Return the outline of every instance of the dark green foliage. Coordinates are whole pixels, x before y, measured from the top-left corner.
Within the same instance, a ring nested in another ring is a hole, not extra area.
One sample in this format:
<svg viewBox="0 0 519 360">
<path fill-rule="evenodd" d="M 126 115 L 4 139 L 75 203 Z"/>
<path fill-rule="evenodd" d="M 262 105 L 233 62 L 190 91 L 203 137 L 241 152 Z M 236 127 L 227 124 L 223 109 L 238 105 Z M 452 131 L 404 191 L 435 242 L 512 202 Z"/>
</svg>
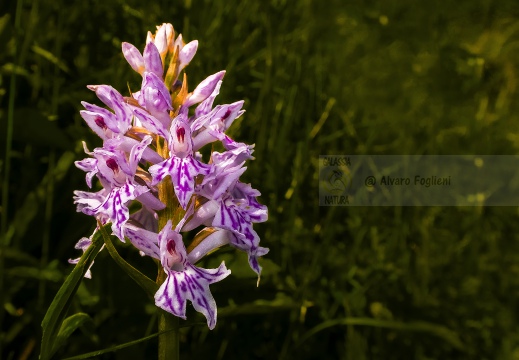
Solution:
<svg viewBox="0 0 519 360">
<path fill-rule="evenodd" d="M 83 173 L 72 165 L 84 157 L 80 141 L 85 140 L 91 149 L 100 143 L 79 116 L 82 100 L 100 104 L 86 84 L 111 84 L 123 93 L 138 86 L 140 78 L 126 63 L 119 48 L 122 40 L 143 48 L 146 32 L 162 22 L 171 22 L 186 40 L 199 39 L 199 52 L 187 70 L 190 87 L 220 69 L 228 70 L 217 104 L 246 99 L 246 114 L 230 128 L 233 139 L 256 144 L 256 161 L 251 162 L 243 179 L 262 191 L 261 201 L 269 207 L 269 222 L 255 226 L 269 252 L 262 263 L 264 270 L 259 288 L 244 256 L 229 248 L 208 258 L 204 265 L 216 265 L 224 259 L 233 274 L 211 288 L 219 306 L 218 327 L 209 332 L 203 318 L 188 306 L 188 322 L 182 321 L 181 356 L 186 359 L 519 359 L 519 223 L 517 208 L 395 207 L 318 207 L 318 156 L 329 154 L 517 154 L 519 147 L 519 4 L 513 0 L 460 2 L 418 1 L 217 1 L 153 2 L 113 0 L 76 2 L 41 0 L 0 1 L 0 147 L 2 179 L 6 172 L 6 154 L 11 161 L 2 238 L 4 249 L 0 354 L 5 359 L 37 359 L 42 336 L 40 325 L 50 303 L 73 266 L 66 261 L 81 255 L 73 247 L 79 238 L 92 234 L 94 219 L 76 213 L 72 201 L 72 190 L 86 190 Z M 157 333 L 157 310 L 145 292 L 102 250 L 92 270 L 93 279 L 81 282 L 67 314 L 86 313 L 92 319 L 81 323 L 55 355 L 60 359 L 121 345 Z M 98 356 L 102 359 L 152 359 L 157 357 L 157 338 Z M 117 252 L 129 263 L 154 280 L 157 265 L 127 245 L 116 242 Z M 12 151 L 5 153 L 9 121 L 13 131 Z M 14 79 L 15 93 L 9 92 Z"/>
</svg>

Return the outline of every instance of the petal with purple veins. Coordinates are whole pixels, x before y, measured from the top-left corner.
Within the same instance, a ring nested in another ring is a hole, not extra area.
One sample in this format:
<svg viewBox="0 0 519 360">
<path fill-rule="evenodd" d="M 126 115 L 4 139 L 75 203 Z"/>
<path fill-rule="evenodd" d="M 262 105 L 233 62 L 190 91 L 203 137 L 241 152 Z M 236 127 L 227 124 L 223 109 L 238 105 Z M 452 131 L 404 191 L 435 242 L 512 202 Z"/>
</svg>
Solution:
<svg viewBox="0 0 519 360">
<path fill-rule="evenodd" d="M 152 210 L 158 211 L 163 209 L 167 206 L 161 202 L 153 193 L 149 192 L 145 192 L 136 198 L 137 202 L 138 201 L 146 207 Z"/>
<path fill-rule="evenodd" d="M 193 147 L 195 151 L 199 149 L 203 146 L 220 138 L 224 135 L 223 133 L 228 129 L 236 118 L 243 113 L 241 109 L 243 105 L 243 101 L 239 101 L 231 104 L 218 105 L 208 114 L 193 121 L 192 126 L 194 132 L 196 128 L 201 130 L 193 138 Z"/>
<path fill-rule="evenodd" d="M 189 107 L 195 104 L 203 101 L 211 95 L 216 87 L 218 82 L 222 80 L 225 74 L 225 71 L 221 71 L 212 75 L 211 75 L 200 83 L 191 94 L 189 94 L 185 101 L 183 105 L 185 107 Z"/>
<path fill-rule="evenodd" d="M 183 46 L 179 54 L 179 60 L 180 64 L 179 68 L 179 72 L 185 67 L 189 64 L 195 55 L 198 47 L 198 40 L 194 40 Z"/>
<path fill-rule="evenodd" d="M 199 118 L 204 115 L 208 114 L 210 112 L 213 105 L 214 100 L 219 93 L 221 87 L 222 81 L 218 81 L 216 86 L 210 96 L 199 104 L 195 110 L 195 118 Z M 195 130 L 194 128 L 193 131 Z"/>
<path fill-rule="evenodd" d="M 127 223 L 124 230 L 124 233 L 126 236 L 135 247 L 146 255 L 160 260 L 160 253 L 158 245 L 158 237 L 157 233 L 141 228 L 130 223 Z"/>
<path fill-rule="evenodd" d="M 142 153 L 142 158 L 152 163 L 157 163 L 164 160 L 163 159 L 163 158 L 155 152 L 155 151 L 148 147 L 149 148 L 145 148 L 143 154 Z M 139 143 L 137 140 L 127 137 L 123 137 L 119 145 L 119 149 L 120 149 L 125 152 L 131 152 L 132 148 Z"/>
<path fill-rule="evenodd" d="M 188 261 L 192 264 L 194 264 L 207 254 L 213 251 L 222 246 L 229 244 L 232 233 L 227 230 L 220 229 L 215 231 L 206 237 L 193 249 L 192 249 L 188 255 Z"/>
<path fill-rule="evenodd" d="M 212 224 L 213 226 L 229 230 L 243 237 L 246 242 L 247 246 L 252 247 L 259 245 L 259 238 L 252 228 L 252 224 L 248 218 L 247 213 L 240 208 L 234 203 L 232 198 L 227 197 L 220 202 L 220 207 L 216 214 Z"/>
<path fill-rule="evenodd" d="M 96 211 L 99 207 L 105 200 L 108 193 L 106 189 L 103 189 L 96 193 L 81 191 L 74 191 L 74 202 L 77 206 L 77 212 L 81 212 L 87 215 L 92 216 L 96 215 Z"/>
<path fill-rule="evenodd" d="M 153 43 L 154 43 L 163 61 L 164 59 L 168 49 L 168 31 L 167 24 L 164 24 L 160 26 L 157 26 L 157 29 Z"/>
<path fill-rule="evenodd" d="M 219 208 L 219 203 L 214 200 L 210 200 L 205 203 L 197 208 L 193 213 L 189 214 L 190 218 L 182 227 L 182 231 L 188 231 L 192 230 L 201 225 L 205 225 L 210 226 L 215 215 Z"/>
<path fill-rule="evenodd" d="M 268 249 L 259 247 L 260 238 L 253 229 L 252 224 L 247 207 L 240 207 L 234 203 L 234 199 L 230 198 L 221 201 L 219 210 L 215 215 L 212 225 L 219 228 L 230 230 L 234 234 L 231 238 L 231 245 L 247 253 L 249 257 L 249 263 L 251 267 L 259 276 L 260 274 L 261 268 L 257 262 L 257 257 L 267 253 Z"/>
<path fill-rule="evenodd" d="M 209 329 L 214 329 L 217 319 L 217 310 L 216 303 L 209 289 L 209 285 L 219 281 L 228 276 L 230 272 L 222 261 L 220 266 L 216 269 L 207 269 L 199 268 L 188 263 L 184 271 L 180 272 L 172 270 L 167 270 L 167 278 L 155 295 L 155 302 L 157 306 L 181 318 L 185 319 L 186 304 L 187 300 L 190 300 L 195 310 L 203 314 L 206 318 Z"/>
<path fill-rule="evenodd" d="M 163 66 L 159 50 L 157 48 L 154 42 L 149 42 L 146 46 L 143 55 L 144 62 L 147 73 L 148 72 L 154 73 L 157 77 L 162 78 L 163 74 Z"/>
<path fill-rule="evenodd" d="M 109 129 L 106 123 L 104 116 L 95 112 L 88 111 L 84 110 L 80 110 L 80 114 L 90 128 L 103 140 L 105 140 L 112 137 L 113 132 Z"/>
<path fill-rule="evenodd" d="M 259 278 L 262 268 L 259 264 L 258 258 L 268 253 L 269 249 L 264 247 L 256 246 L 251 246 L 250 242 L 243 235 L 232 232 L 230 239 L 230 244 L 234 247 L 247 253 L 248 257 L 248 261 L 251 269 L 257 273 Z"/>
<path fill-rule="evenodd" d="M 249 251 L 248 254 L 248 261 L 250 266 L 258 275 L 258 284 L 259 282 L 259 277 L 261 273 L 262 267 L 259 265 L 258 258 L 265 255 L 269 252 L 269 248 L 259 247 L 253 251 Z"/>
<path fill-rule="evenodd" d="M 169 146 L 172 155 L 183 158 L 192 154 L 192 141 L 191 130 L 189 126 L 186 122 L 187 118 L 184 114 L 181 114 L 176 117 L 172 121 L 170 129 Z"/>
<path fill-rule="evenodd" d="M 129 177 L 133 177 L 135 173 L 131 171 L 126 158 L 126 154 L 117 148 L 121 141 L 118 139 L 111 139 L 106 141 L 105 142 L 104 147 L 94 149 L 94 155 L 97 160 L 98 176 L 102 176 L 103 179 L 108 181 L 110 188 L 123 186 Z"/>
<path fill-rule="evenodd" d="M 132 222 L 136 222 L 139 226 L 149 231 L 157 233 L 158 231 L 158 217 L 156 213 L 150 210 L 143 206 L 141 209 L 131 214 L 130 218 Z"/>
<path fill-rule="evenodd" d="M 225 113 L 222 112 L 218 114 L 213 119 L 211 126 L 217 128 L 223 132 L 227 130 L 232 124 L 234 120 L 240 117 L 244 112 L 244 110 L 241 110 L 243 106 L 244 102 L 243 100 L 226 105 L 223 106 L 223 109 L 225 109 Z"/>
<path fill-rule="evenodd" d="M 176 40 L 174 41 L 173 45 L 173 49 L 177 48 L 182 49 L 184 45 L 184 43 L 183 39 L 182 34 L 179 34 Z"/>
<path fill-rule="evenodd" d="M 89 188 L 92 188 L 92 179 L 98 171 L 97 164 L 97 159 L 93 158 L 87 158 L 80 161 L 75 161 L 75 166 L 81 170 L 87 172 L 86 177 L 86 182 Z"/>
<path fill-rule="evenodd" d="M 92 243 L 92 241 L 93 233 L 92 236 L 89 238 L 84 237 L 79 240 L 76 244 L 74 248 L 78 250 L 82 250 L 83 252 L 84 253 Z M 84 276 L 86 278 L 91 279 L 91 269 L 94 263 L 94 261 L 92 261 Z M 70 259 L 68 260 L 69 264 L 76 264 L 79 262 L 80 258 L 75 258 L 77 259 Z"/>
<path fill-rule="evenodd" d="M 255 145 L 250 145 L 243 143 L 237 142 L 232 139 L 227 135 L 223 134 L 223 136 L 217 138 L 222 142 L 225 149 L 235 155 L 239 155 L 243 157 L 247 160 L 251 159 L 254 160 L 253 154 Z"/>
<path fill-rule="evenodd" d="M 95 92 L 98 98 L 108 107 L 113 109 L 116 102 L 123 102 L 124 100 L 121 94 L 110 85 L 88 85 L 87 88 Z"/>
<path fill-rule="evenodd" d="M 190 156 L 183 158 L 174 156 L 158 164 L 150 167 L 149 171 L 152 176 L 153 180 L 152 184 L 155 185 L 163 180 L 168 175 L 170 175 L 176 195 L 182 208 L 185 209 L 194 191 L 195 177 L 201 174 L 205 175 L 209 173 L 210 167 L 209 165 L 204 164 Z"/>
<path fill-rule="evenodd" d="M 164 138 L 168 140 L 169 133 L 163 123 L 151 115 L 147 113 L 143 110 L 137 108 L 133 110 L 135 116 L 139 119 L 144 127 L 154 133 L 158 134 Z"/>
<path fill-rule="evenodd" d="M 161 262 L 164 268 L 171 269 L 173 267 L 179 271 L 183 271 L 186 263 L 187 255 L 185 247 L 180 233 L 172 229 L 172 221 L 169 219 L 165 226 L 161 230 L 158 235 L 158 241 L 161 257 Z"/>
<path fill-rule="evenodd" d="M 146 135 L 140 143 L 133 147 L 130 153 L 129 160 L 129 164 L 130 176 L 135 176 L 135 175 L 138 165 L 145 150 L 151 143 L 152 141 L 152 137 L 148 135 Z"/>
<path fill-rule="evenodd" d="M 214 155 L 218 153 L 213 153 L 213 163 L 211 166 L 211 171 L 204 178 L 199 188 L 199 194 L 209 199 L 218 200 L 226 193 L 229 188 L 232 188 L 242 174 L 246 171 L 247 167 L 242 167 L 244 163 L 238 164 L 231 162 L 219 162 L 217 157 Z"/>
<path fill-rule="evenodd" d="M 114 110 L 116 119 L 116 126 L 119 133 L 125 133 L 129 129 L 131 120 L 131 111 L 128 106 L 125 102 L 121 94 L 115 89 L 111 86 L 107 85 L 91 85 L 87 86 L 90 90 L 97 92 L 96 94 L 101 101 L 110 108 Z"/>
<path fill-rule="evenodd" d="M 145 66 L 143 57 L 139 50 L 133 45 L 123 41 L 122 46 L 123 55 L 132 68 L 134 70 L 140 74 L 144 73 Z"/>
<path fill-rule="evenodd" d="M 169 117 L 169 110 L 173 109 L 171 98 L 168 90 L 161 79 L 155 74 L 151 72 L 145 72 L 144 74 L 140 96 L 141 96 L 142 104 L 151 114 L 161 121 L 166 128 L 169 127 L 171 121 Z"/>
<path fill-rule="evenodd" d="M 211 329 L 215 328 L 217 316 L 217 309 L 215 301 L 209 289 L 209 285 L 222 280 L 230 274 L 230 270 L 228 270 L 223 262 L 217 269 L 207 269 L 199 268 L 191 264 L 188 260 L 185 248 L 181 235 L 171 228 L 171 221 L 168 222 L 159 234 L 158 238 L 162 264 L 167 275 L 168 276 L 155 295 L 155 301 L 156 305 L 164 310 L 184 319 L 186 318 L 185 313 L 187 300 L 190 300 L 196 310 L 201 313 L 206 317 L 208 326 Z"/>
<path fill-rule="evenodd" d="M 80 111 L 80 113 L 83 118 L 92 129 L 103 139 L 109 138 L 113 138 L 115 136 L 107 131 L 108 130 L 116 134 L 121 134 L 118 120 L 116 116 L 111 112 L 101 107 L 84 102 L 81 103 L 86 108 L 86 112 L 85 110 Z"/>
<path fill-rule="evenodd" d="M 262 194 L 257 190 L 252 188 L 250 184 L 246 184 L 241 182 L 237 182 L 233 189 L 231 193 L 234 199 L 240 199 L 242 204 L 241 206 L 247 210 L 248 216 L 251 220 L 251 222 L 258 223 L 267 221 L 268 217 L 268 210 L 266 205 L 260 204 L 256 198 Z"/>
<path fill-rule="evenodd" d="M 114 188 L 106 198 L 102 205 L 96 210 L 96 214 L 102 214 L 108 217 L 112 223 L 112 232 L 122 241 L 124 241 L 124 228 L 126 223 L 129 218 L 129 211 L 126 205 L 130 200 L 133 200 L 145 192 L 150 191 L 146 186 L 134 185 L 130 183 L 127 183 L 123 186 L 118 188 Z"/>
</svg>

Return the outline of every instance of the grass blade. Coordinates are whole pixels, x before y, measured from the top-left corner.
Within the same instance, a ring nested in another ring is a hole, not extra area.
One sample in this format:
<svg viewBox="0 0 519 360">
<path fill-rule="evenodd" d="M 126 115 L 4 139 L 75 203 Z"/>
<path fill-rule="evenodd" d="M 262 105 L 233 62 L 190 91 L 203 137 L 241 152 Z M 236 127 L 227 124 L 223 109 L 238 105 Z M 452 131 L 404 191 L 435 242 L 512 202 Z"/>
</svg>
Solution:
<svg viewBox="0 0 519 360">
<path fill-rule="evenodd" d="M 153 298 L 159 286 L 153 281 L 131 265 L 122 258 L 118 253 L 111 240 L 111 236 L 110 236 L 105 228 L 100 227 L 100 232 L 102 235 L 107 249 L 114 261 L 152 298 Z"/>
<path fill-rule="evenodd" d="M 72 299 L 91 264 L 102 247 L 101 234 L 97 233 L 93 238 L 92 243 L 89 248 L 85 251 L 76 265 L 59 290 L 51 304 L 42 322 L 43 333 L 40 357 L 41 360 L 50 359 L 54 352 L 54 344 L 57 335 Z"/>
</svg>

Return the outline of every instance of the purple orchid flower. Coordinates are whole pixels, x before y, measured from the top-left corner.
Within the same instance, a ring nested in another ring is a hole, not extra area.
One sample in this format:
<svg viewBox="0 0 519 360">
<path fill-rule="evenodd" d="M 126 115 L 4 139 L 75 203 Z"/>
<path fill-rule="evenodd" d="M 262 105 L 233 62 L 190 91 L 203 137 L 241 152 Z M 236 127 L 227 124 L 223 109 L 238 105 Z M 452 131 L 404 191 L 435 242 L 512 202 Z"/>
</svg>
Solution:
<svg viewBox="0 0 519 360">
<path fill-rule="evenodd" d="M 252 155 L 254 146 L 234 141 L 225 132 L 243 113 L 244 101 L 212 106 L 221 88 L 225 70 L 209 76 L 190 92 L 179 76 L 193 58 L 198 48 L 198 40 L 185 44 L 181 34 L 176 37 L 172 24 L 161 24 L 154 34 L 148 32 L 145 48 L 142 52 L 132 44 L 122 43 L 122 52 L 131 67 L 142 76 L 141 88 L 125 97 L 109 85 L 88 86 L 106 107 L 83 102 L 84 109 L 80 113 L 87 124 L 103 141 L 103 145 L 91 151 L 83 144 L 84 150 L 88 157 L 75 163 L 78 168 L 86 172 L 86 185 L 96 191 L 74 191 L 74 201 L 78 211 L 94 217 L 103 224 L 110 223 L 114 234 L 122 241 L 128 240 L 141 254 L 159 260 L 167 278 L 154 296 L 157 306 L 185 320 L 187 301 L 191 302 L 194 308 L 205 316 L 210 330 L 216 326 L 217 307 L 208 286 L 226 278 L 230 273 L 223 262 L 217 269 L 203 269 L 194 264 L 220 247 L 228 245 L 247 253 L 251 267 L 259 276 L 262 270 L 257 258 L 267 254 L 268 249 L 260 246 L 260 240 L 252 224 L 267 221 L 267 207 L 257 202 L 260 192 L 239 180 L 246 169 L 246 161 L 254 159 Z M 179 204 L 177 211 L 181 220 L 175 224 L 160 211 L 166 206 L 162 181 L 170 181 L 174 190 L 173 204 Z M 208 162 L 204 162 L 199 149 L 212 142 L 221 142 L 225 152 L 212 151 Z M 188 253 L 181 233 L 190 231 L 199 227 L 204 227 L 195 237 Z M 84 251 L 91 243 L 91 238 L 81 238 L 75 248 Z M 159 219 L 167 224 L 159 231 Z"/>
<path fill-rule="evenodd" d="M 89 170 L 87 174 L 87 182 L 96 174 L 104 187 L 106 196 L 102 200 L 102 194 L 94 194 L 76 191 L 75 202 L 78 206 L 78 210 L 88 215 L 102 215 L 112 221 L 112 229 L 114 233 L 120 240 L 124 241 L 123 233 L 125 224 L 129 217 L 129 211 L 126 205 L 129 201 L 137 199 L 146 203 L 147 206 L 158 210 L 164 207 L 156 198 L 141 196 L 151 190 L 147 187 L 136 183 L 134 179 L 140 159 L 144 150 L 151 142 L 151 136 L 146 136 L 142 142 L 133 147 L 127 160 L 124 152 L 116 147 L 119 142 L 110 142 L 103 147 L 94 150 L 95 161 L 86 162 L 85 160 L 77 163 L 78 167 Z M 87 162 L 91 167 L 87 169 L 86 164 Z"/>
<path fill-rule="evenodd" d="M 172 229 L 171 221 L 168 222 L 158 235 L 158 239 L 161 255 L 161 262 L 167 275 L 166 279 L 157 292 L 155 296 L 156 305 L 161 308 L 185 320 L 186 300 L 190 300 L 197 311 L 202 313 L 206 317 L 208 326 L 212 330 L 216 324 L 217 310 L 215 301 L 209 290 L 209 285 L 222 280 L 230 274 L 230 270 L 228 270 L 223 262 L 217 269 L 205 269 L 194 266 L 189 262 L 185 247 L 180 234 Z"/>
<path fill-rule="evenodd" d="M 75 249 L 80 250 L 84 253 L 87 249 L 92 243 L 92 238 L 95 232 L 92 234 L 90 238 L 83 237 L 76 243 L 75 248 Z M 92 261 L 84 276 L 90 280 L 92 276 L 90 268 L 91 269 L 92 268 L 94 261 Z M 70 259 L 67 261 L 71 264 L 76 264 L 79 262 L 80 258 L 75 258 L 77 259 Z"/>
<path fill-rule="evenodd" d="M 198 160 L 192 150 L 192 141 L 190 128 L 185 121 L 185 116 L 180 115 L 172 121 L 169 140 L 171 157 L 160 163 L 150 167 L 149 171 L 153 178 L 152 184 L 154 185 L 162 181 L 169 174 L 173 183 L 174 189 L 180 204 L 185 209 L 194 191 L 195 177 L 199 175 L 207 175 L 211 167 Z"/>
</svg>

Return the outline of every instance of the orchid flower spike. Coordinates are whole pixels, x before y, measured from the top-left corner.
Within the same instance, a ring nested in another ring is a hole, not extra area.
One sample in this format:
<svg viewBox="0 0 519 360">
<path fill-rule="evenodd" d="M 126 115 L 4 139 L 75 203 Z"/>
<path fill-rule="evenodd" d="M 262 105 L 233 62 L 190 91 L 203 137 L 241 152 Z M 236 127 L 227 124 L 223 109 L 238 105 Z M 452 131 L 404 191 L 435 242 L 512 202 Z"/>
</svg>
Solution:
<svg viewBox="0 0 519 360">
<path fill-rule="evenodd" d="M 132 44 L 122 42 L 122 52 L 130 67 L 142 77 L 141 87 L 124 96 L 110 85 L 89 85 L 104 106 L 83 102 L 84 109 L 80 113 L 87 124 L 102 140 L 103 145 L 90 151 L 84 143 L 86 158 L 75 163 L 78 168 L 86 173 L 86 184 L 92 191 L 74 191 L 74 201 L 78 211 L 93 217 L 102 224 L 110 223 L 113 234 L 122 241 L 131 243 L 141 254 L 157 259 L 165 277 L 154 297 L 158 307 L 185 320 L 187 303 L 205 316 L 210 330 L 216 326 L 217 307 L 209 286 L 226 278 L 231 272 L 223 262 L 216 269 L 206 269 L 197 265 L 205 256 L 224 246 L 231 246 L 246 253 L 252 270 L 260 277 L 261 271 L 259 260 L 269 249 L 260 246 L 260 239 L 252 224 L 268 221 L 267 208 L 256 200 L 261 193 L 250 185 L 239 181 L 246 168 L 246 162 L 253 159 L 254 146 L 235 141 L 224 132 L 244 113 L 242 100 L 229 104 L 213 105 L 222 85 L 225 70 L 209 76 L 190 92 L 185 74 L 181 75 L 196 53 L 199 41 L 184 42 L 181 33 L 176 37 L 172 24 L 158 25 L 155 33 L 148 32 L 146 43 L 142 51 Z M 205 162 L 199 150 L 215 142 L 220 142 L 224 152 L 213 151 Z M 93 240 L 92 236 L 79 240 L 75 249 L 85 251 Z M 184 234 L 195 229 L 201 229 L 192 240 Z M 174 215 L 168 218 L 171 211 L 160 211 L 166 208 L 174 210 Z"/>
</svg>

